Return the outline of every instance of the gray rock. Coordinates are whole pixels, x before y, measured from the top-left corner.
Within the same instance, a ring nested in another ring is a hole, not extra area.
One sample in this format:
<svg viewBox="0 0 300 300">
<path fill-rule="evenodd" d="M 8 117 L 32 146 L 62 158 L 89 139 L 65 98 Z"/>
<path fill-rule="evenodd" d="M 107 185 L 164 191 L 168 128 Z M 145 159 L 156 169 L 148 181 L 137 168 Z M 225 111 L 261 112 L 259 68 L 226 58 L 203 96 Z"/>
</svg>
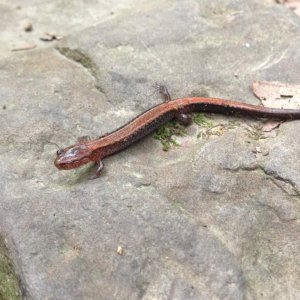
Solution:
<svg viewBox="0 0 300 300">
<path fill-rule="evenodd" d="M 35 27 L 30 36 L 38 47 L 32 51 L 10 53 L 8 46 L 0 45 L 0 92 L 2 129 L 0 140 L 0 231 L 7 239 L 28 299 L 297 299 L 300 292 L 299 192 L 298 155 L 298 133 L 299 121 L 287 122 L 278 129 L 275 136 L 262 139 L 259 128 L 261 121 L 244 118 L 209 116 L 214 127 L 206 130 L 192 125 L 185 136 L 176 138 L 181 145 L 164 153 L 159 142 L 150 136 L 119 154 L 105 160 L 105 169 L 99 180 L 86 180 L 90 167 L 61 173 L 53 165 L 56 148 L 53 143 L 65 146 L 75 143 L 77 137 L 88 135 L 95 137 L 115 129 L 146 109 L 162 101 L 153 87 L 155 82 L 168 84 L 172 97 L 205 95 L 239 100 L 250 103 L 259 103 L 250 90 L 252 81 L 261 79 L 288 82 L 300 82 L 299 19 L 286 9 L 269 1 L 192 1 L 129 1 L 70 2 L 58 1 L 46 7 L 37 1 L 29 1 L 41 8 L 41 14 L 33 13 L 29 19 Z M 63 41 L 45 44 L 38 40 L 39 31 L 49 26 L 49 13 L 54 17 L 55 30 L 62 28 Z M 17 10 L 6 0 L 0 9 L 12 17 L 6 17 L 6 32 L 11 32 L 14 23 L 26 15 L 27 7 Z M 16 42 L 16 35 L 0 32 L 5 41 Z M 206 131 L 202 138 L 196 138 L 201 130 Z M 263 154 L 254 152 L 257 147 L 263 148 Z"/>
</svg>

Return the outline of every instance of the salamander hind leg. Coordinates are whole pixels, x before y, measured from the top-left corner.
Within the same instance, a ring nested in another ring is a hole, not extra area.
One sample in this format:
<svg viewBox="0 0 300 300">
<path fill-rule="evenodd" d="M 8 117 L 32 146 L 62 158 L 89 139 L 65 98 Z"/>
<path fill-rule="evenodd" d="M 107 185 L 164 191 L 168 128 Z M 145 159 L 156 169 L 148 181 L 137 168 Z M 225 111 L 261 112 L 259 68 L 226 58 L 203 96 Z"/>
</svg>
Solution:
<svg viewBox="0 0 300 300">
<path fill-rule="evenodd" d="M 191 124 L 192 122 L 192 117 L 184 112 L 179 110 L 176 114 L 175 117 L 179 123 L 180 124 L 184 126 L 187 126 Z M 164 100 L 164 102 L 168 102 L 172 100 L 168 90 L 166 86 L 156 83 L 155 86 L 163 98 Z"/>
<path fill-rule="evenodd" d="M 168 102 L 171 101 L 171 97 L 166 86 L 156 83 L 154 86 L 158 91 L 164 100 L 164 102 Z"/>
<path fill-rule="evenodd" d="M 176 119 L 179 123 L 180 124 L 184 126 L 186 126 L 191 125 L 192 121 L 192 119 L 191 115 L 185 113 L 180 111 L 178 111 L 175 116 Z"/>
</svg>

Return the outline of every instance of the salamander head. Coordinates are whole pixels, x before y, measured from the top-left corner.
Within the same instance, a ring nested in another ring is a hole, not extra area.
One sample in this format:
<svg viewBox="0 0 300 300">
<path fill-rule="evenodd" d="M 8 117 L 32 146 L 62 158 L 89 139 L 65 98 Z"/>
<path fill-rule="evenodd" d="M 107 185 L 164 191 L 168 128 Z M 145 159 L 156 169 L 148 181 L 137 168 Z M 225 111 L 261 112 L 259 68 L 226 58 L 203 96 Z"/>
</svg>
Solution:
<svg viewBox="0 0 300 300">
<path fill-rule="evenodd" d="M 79 144 L 63 149 L 59 149 L 57 152 L 57 156 L 54 163 L 57 168 L 60 169 L 66 170 L 76 168 L 91 161 L 91 158 L 92 152 L 88 147 L 86 144 Z"/>
</svg>

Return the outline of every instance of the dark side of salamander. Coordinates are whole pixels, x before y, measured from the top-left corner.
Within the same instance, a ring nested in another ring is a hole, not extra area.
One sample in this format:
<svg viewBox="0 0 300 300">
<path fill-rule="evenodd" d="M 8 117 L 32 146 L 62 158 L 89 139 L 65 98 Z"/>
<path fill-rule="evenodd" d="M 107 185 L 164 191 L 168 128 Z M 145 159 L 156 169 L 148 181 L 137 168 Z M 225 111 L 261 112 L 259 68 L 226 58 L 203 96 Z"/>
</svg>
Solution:
<svg viewBox="0 0 300 300">
<path fill-rule="evenodd" d="M 96 177 L 99 176 L 103 167 L 102 159 L 126 148 L 156 130 L 162 125 L 175 118 L 183 125 L 191 125 L 192 119 L 189 113 L 194 112 L 211 112 L 225 114 L 235 114 L 253 117 L 285 119 L 300 119 L 300 110 L 292 109 L 274 109 L 261 106 L 246 104 L 228 100 L 212 98 L 184 98 L 172 100 L 166 87 L 164 86 L 157 87 L 165 102 L 154 107 L 141 114 L 128 123 L 114 131 L 95 140 L 89 141 L 82 141 L 69 147 L 57 151 L 57 156 L 54 163 L 57 168 L 65 170 L 76 168 L 90 162 L 96 162 L 97 166 Z"/>
</svg>

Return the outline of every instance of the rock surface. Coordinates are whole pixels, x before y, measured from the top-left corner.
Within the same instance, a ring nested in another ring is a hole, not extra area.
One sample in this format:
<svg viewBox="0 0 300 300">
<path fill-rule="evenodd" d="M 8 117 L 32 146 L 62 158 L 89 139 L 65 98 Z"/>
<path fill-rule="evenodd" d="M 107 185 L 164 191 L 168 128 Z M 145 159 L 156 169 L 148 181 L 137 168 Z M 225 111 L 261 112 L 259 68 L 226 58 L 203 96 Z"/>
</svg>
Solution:
<svg viewBox="0 0 300 300">
<path fill-rule="evenodd" d="M 164 153 L 159 142 L 150 137 L 122 152 L 105 160 L 105 169 L 99 180 L 87 180 L 88 168 L 60 173 L 53 165 L 56 148 L 52 143 L 67 146 L 76 142 L 77 137 L 87 135 L 94 137 L 117 128 L 139 113 L 162 101 L 152 85 L 156 82 L 168 84 L 173 98 L 203 95 L 233 99 L 258 104 L 250 89 L 253 80 L 272 80 L 300 84 L 299 30 L 300 20 L 290 11 L 272 1 L 251 0 L 145 1 L 54 1 L 46 6 L 43 1 L 31 0 L 19 7 L 18 1 L 2 1 L 0 8 L 1 15 L 0 74 L 1 133 L 0 140 L 0 232 L 6 237 L 27 299 L 300 299 L 300 244 L 299 240 L 300 186 L 299 163 L 300 121 L 287 122 L 277 129 L 274 136 L 265 138 L 260 131 L 262 121 L 211 115 L 207 117 L 213 128 L 199 129 L 195 124 L 188 128 L 185 136 L 176 139 L 182 145 Z M 46 43 L 39 40 L 44 31 L 60 33 L 64 40 Z M 35 43 L 37 47 L 29 51 L 10 52 L 12 48 L 25 42 Z M 21 28 L 26 19 L 33 24 L 33 32 L 26 32 Z"/>
</svg>

